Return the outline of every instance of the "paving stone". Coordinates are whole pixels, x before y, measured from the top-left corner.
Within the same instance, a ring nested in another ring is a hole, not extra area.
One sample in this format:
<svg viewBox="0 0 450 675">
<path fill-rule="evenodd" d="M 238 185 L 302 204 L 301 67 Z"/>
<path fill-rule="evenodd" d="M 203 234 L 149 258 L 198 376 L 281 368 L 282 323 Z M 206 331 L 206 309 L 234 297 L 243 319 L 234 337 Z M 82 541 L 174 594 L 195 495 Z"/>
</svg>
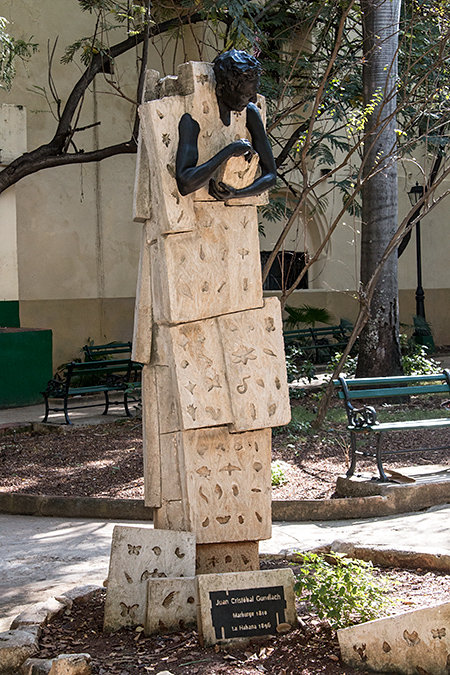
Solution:
<svg viewBox="0 0 450 675">
<path fill-rule="evenodd" d="M 145 625 L 145 633 L 148 635 L 157 633 L 174 632 L 197 626 L 197 610 L 195 577 L 190 578 L 152 579 L 148 581 L 147 609 Z"/>
<path fill-rule="evenodd" d="M 144 624 L 146 611 L 147 580 L 153 578 L 180 577 L 193 577 L 195 573 L 195 537 L 193 533 L 185 532 L 156 530 L 149 527 L 118 526 L 113 529 L 104 623 L 104 630 L 112 631 L 124 626 L 131 627 Z"/>
<path fill-rule="evenodd" d="M 39 624 L 44 624 L 50 622 L 64 611 L 69 604 L 69 600 L 64 602 L 52 597 L 42 602 L 37 603 L 27 608 L 12 621 L 11 625 L 11 629 L 15 629 L 24 627 L 28 625 Z"/>
<path fill-rule="evenodd" d="M 48 675 L 91 675 L 92 671 L 91 658 L 89 654 L 79 653 L 81 654 L 61 654 L 55 659 L 54 659 Z"/>
<path fill-rule="evenodd" d="M 211 645 L 216 643 L 245 642 L 257 636 L 278 634 L 277 627 L 283 626 L 283 632 L 298 625 L 294 596 L 294 575 L 291 569 L 274 570 L 221 574 L 204 574 L 196 577 L 198 596 L 198 623 L 200 644 Z"/>
<path fill-rule="evenodd" d="M 36 631 L 21 629 L 7 631 L 0 633 L 0 675 L 10 675 L 20 668 L 23 663 L 30 657 L 38 651 L 38 637 Z"/>
<path fill-rule="evenodd" d="M 60 596 L 55 599 L 65 603 L 66 600 L 74 604 L 79 605 L 88 603 L 92 598 L 95 593 L 102 587 L 96 584 L 89 584 L 82 586 L 77 586 L 65 592 Z"/>
<path fill-rule="evenodd" d="M 20 675 L 48 675 L 49 672 L 53 663 L 53 659 L 28 658 L 23 664 L 20 670 Z"/>
<path fill-rule="evenodd" d="M 384 672 L 393 672 L 408 675 L 448 675 L 450 667 L 450 602 L 432 607 L 411 611 L 398 615 L 368 622 L 337 631 L 343 661 L 352 667 Z"/>
</svg>

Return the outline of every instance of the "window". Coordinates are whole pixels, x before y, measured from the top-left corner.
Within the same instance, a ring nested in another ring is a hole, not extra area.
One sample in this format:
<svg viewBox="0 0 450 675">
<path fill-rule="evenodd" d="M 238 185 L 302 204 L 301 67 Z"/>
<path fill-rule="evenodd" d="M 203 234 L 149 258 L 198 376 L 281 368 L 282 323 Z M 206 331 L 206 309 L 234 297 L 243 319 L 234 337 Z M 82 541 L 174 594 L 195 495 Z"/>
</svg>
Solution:
<svg viewBox="0 0 450 675">
<path fill-rule="evenodd" d="M 278 253 L 273 263 L 268 276 L 263 285 L 263 290 L 282 290 L 291 286 L 305 266 L 305 255 L 303 252 L 284 251 Z M 261 251 L 261 264 L 263 269 L 270 255 L 271 251 Z M 308 289 L 308 279 L 306 273 L 297 287 L 297 289 Z"/>
</svg>

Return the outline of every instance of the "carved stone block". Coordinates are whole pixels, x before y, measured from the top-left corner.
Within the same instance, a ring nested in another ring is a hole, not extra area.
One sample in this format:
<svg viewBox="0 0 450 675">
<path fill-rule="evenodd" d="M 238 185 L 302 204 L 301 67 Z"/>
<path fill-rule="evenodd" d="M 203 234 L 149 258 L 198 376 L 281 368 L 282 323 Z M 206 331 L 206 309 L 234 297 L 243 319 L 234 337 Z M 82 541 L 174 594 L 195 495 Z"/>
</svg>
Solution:
<svg viewBox="0 0 450 675">
<path fill-rule="evenodd" d="M 196 548 L 196 574 L 209 574 L 214 573 L 241 572 L 259 570 L 259 546 L 257 541 L 246 541 L 244 542 L 232 542 L 212 544 L 198 544 Z"/>
<path fill-rule="evenodd" d="M 163 238 L 153 250 L 152 261 L 154 297 L 154 321 L 168 320 L 173 323 L 192 321 L 263 306 L 261 272 L 258 244 L 258 227 L 256 210 L 250 206 L 232 210 L 221 203 L 216 202 L 209 204 L 195 204 L 196 226 L 195 231 L 169 235 Z"/>
<path fill-rule="evenodd" d="M 217 321 L 219 325 L 230 392 L 233 415 L 232 431 L 241 431 L 251 429 L 284 425 L 290 421 L 290 409 L 285 360 L 280 305 L 277 297 L 265 299 L 263 308 L 218 317 Z"/>
<path fill-rule="evenodd" d="M 197 595 L 195 578 L 152 579 L 147 582 L 148 586 L 147 607 L 145 626 L 145 635 L 160 633 L 173 632 L 196 627 L 197 621 L 197 604 L 196 599 Z"/>
<path fill-rule="evenodd" d="M 450 603 L 444 603 L 435 606 L 406 612 L 401 614 L 364 623 L 339 630 L 337 634 L 343 662 L 355 668 L 379 672 L 400 673 L 406 675 L 426 674 L 435 675 L 446 675 L 449 669 L 450 637 L 449 623 L 450 619 Z"/>
<path fill-rule="evenodd" d="M 147 580 L 153 578 L 178 577 L 193 577 L 195 573 L 195 537 L 192 533 L 172 531 L 158 531 L 149 527 L 115 526 L 113 531 L 104 622 L 104 630 L 113 631 L 123 627 L 133 627 L 144 623 L 147 591 Z"/>
</svg>

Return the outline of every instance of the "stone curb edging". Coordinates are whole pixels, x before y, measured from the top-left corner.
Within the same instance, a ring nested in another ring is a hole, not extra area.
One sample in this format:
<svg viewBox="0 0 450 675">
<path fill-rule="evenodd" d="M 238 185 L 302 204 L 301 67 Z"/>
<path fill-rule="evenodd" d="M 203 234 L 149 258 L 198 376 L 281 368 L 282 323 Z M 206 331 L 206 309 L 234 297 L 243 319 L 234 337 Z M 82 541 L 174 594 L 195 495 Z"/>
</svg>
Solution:
<svg viewBox="0 0 450 675">
<path fill-rule="evenodd" d="M 32 657 L 38 652 L 38 641 L 44 626 L 75 604 L 87 604 L 92 596 L 101 586 L 92 584 L 87 586 L 76 587 L 56 597 L 50 597 L 45 601 L 37 603 L 27 608 L 13 620 L 8 631 L 0 633 L 0 675 L 10 675 L 15 672 L 27 675 L 37 672 L 47 672 L 51 675 L 63 671 L 69 675 L 86 675 L 91 672 L 90 663 L 90 656 L 86 654 L 62 654 L 53 659 L 37 659 Z"/>
<path fill-rule="evenodd" d="M 297 522 L 339 520 L 381 517 L 423 510 L 432 506 L 450 503 L 450 482 L 416 485 L 401 485 L 391 488 L 387 494 L 379 495 L 321 500 L 293 500 L 289 501 L 273 500 L 272 505 L 272 522 Z M 77 497 L 64 497 L 0 492 L 0 514 L 38 516 L 88 518 L 112 520 L 153 520 L 153 509 L 144 505 L 144 500 Z"/>
</svg>

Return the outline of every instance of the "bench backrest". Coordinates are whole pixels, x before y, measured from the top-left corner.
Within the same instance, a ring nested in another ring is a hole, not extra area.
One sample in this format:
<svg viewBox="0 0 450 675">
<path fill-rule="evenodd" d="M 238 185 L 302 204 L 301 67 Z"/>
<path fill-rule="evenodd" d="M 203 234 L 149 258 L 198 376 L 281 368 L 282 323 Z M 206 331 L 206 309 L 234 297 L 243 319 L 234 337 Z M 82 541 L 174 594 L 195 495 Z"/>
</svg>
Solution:
<svg viewBox="0 0 450 675">
<path fill-rule="evenodd" d="M 440 374 L 428 375 L 383 377 L 373 378 L 360 378 L 348 379 L 341 375 L 338 380 L 333 381 L 334 386 L 338 389 L 338 396 L 341 400 L 370 399 L 411 395 L 438 394 L 450 394 L 450 371 L 446 369 Z"/>
<path fill-rule="evenodd" d="M 120 343 L 118 342 L 101 345 L 86 345 L 82 348 L 85 355 L 86 361 L 104 360 L 110 357 L 115 357 L 118 355 L 131 355 L 132 347 L 132 342 L 126 342 Z"/>
</svg>

